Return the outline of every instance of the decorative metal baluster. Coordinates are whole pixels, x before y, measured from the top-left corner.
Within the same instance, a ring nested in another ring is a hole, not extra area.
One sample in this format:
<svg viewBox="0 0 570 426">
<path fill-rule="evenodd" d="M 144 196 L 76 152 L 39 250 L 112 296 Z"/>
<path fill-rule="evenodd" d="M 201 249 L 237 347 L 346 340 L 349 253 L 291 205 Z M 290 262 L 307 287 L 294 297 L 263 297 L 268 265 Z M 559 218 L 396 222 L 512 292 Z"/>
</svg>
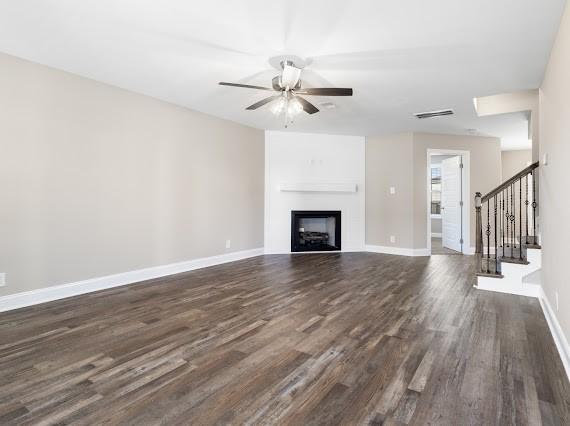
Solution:
<svg viewBox="0 0 570 426">
<path fill-rule="evenodd" d="M 525 187 L 525 208 L 526 228 L 526 244 L 530 243 L 529 242 L 528 233 L 529 233 L 528 212 L 528 207 L 529 203 L 528 196 L 528 173 L 525 177 L 526 184 Z"/>
<path fill-rule="evenodd" d="M 532 172 L 532 232 L 533 244 L 536 244 L 536 194 L 534 180 L 535 182 L 534 175 L 534 169 Z"/>
<path fill-rule="evenodd" d="M 505 194 L 504 190 L 502 191 L 501 192 L 501 209 L 502 207 L 501 216 L 501 226 L 502 246 L 502 253 L 504 253 L 505 243 L 505 201 L 504 203 L 505 198 Z"/>
<path fill-rule="evenodd" d="M 507 187 L 506 190 L 506 196 L 505 200 L 506 208 L 505 214 L 506 228 L 506 247 L 509 247 L 509 239 L 510 235 L 509 226 L 510 222 L 509 205 L 509 187 Z M 503 257 L 505 257 L 505 248 L 503 251 Z"/>
<path fill-rule="evenodd" d="M 515 183 L 511 184 L 511 191 L 510 195 L 511 209 L 510 217 L 511 225 L 511 258 L 514 258 L 514 251 L 516 247 L 515 232 L 515 212 L 514 189 L 514 184 Z"/>
<path fill-rule="evenodd" d="M 499 273 L 497 257 L 497 253 L 499 253 L 499 251 L 497 245 L 497 198 L 496 194 L 493 198 L 493 202 L 495 210 L 494 209 L 495 217 L 495 274 Z"/>
<path fill-rule="evenodd" d="M 522 235 L 522 178 L 519 178 L 519 260 L 523 261 L 522 260 L 523 258 L 522 247 L 522 240 L 523 242 Z"/>
<path fill-rule="evenodd" d="M 490 261 L 490 236 L 491 232 L 490 227 L 490 204 L 488 200 L 487 202 L 487 227 L 486 231 L 487 241 L 487 273 L 490 273 L 490 267 L 489 269 Z"/>
</svg>

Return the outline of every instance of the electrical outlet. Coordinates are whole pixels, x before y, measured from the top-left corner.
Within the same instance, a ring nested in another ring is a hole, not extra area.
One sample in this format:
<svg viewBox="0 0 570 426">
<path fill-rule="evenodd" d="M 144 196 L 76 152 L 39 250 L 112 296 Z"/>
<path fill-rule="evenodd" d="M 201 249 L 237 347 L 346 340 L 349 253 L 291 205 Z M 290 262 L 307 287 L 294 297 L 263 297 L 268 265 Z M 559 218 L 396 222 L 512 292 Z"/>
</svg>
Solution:
<svg viewBox="0 0 570 426">
<path fill-rule="evenodd" d="M 228 247 L 228 250 L 231 246 L 231 240 L 226 240 L 226 244 L 225 245 L 227 249 Z"/>
<path fill-rule="evenodd" d="M 0 273 L 0 287 L 2 287 L 6 285 L 6 273 Z"/>
<path fill-rule="evenodd" d="M 559 298 L 557 290 L 555 293 L 555 299 L 557 313 L 559 310 Z"/>
<path fill-rule="evenodd" d="M 390 187 L 390 194 L 394 195 L 396 192 L 396 188 L 394 187 Z"/>
<path fill-rule="evenodd" d="M 394 236 L 390 236 L 390 243 L 395 243 L 396 241 L 396 237 Z"/>
</svg>

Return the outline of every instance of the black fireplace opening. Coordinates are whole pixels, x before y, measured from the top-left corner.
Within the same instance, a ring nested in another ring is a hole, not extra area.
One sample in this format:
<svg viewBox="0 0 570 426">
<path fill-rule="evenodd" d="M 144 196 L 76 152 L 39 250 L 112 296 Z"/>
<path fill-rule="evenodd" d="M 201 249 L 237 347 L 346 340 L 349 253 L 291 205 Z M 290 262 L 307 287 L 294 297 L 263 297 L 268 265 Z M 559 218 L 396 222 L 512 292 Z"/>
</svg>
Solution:
<svg viewBox="0 0 570 426">
<path fill-rule="evenodd" d="M 341 211 L 291 211 L 291 251 L 296 252 L 319 251 L 341 251 Z"/>
</svg>

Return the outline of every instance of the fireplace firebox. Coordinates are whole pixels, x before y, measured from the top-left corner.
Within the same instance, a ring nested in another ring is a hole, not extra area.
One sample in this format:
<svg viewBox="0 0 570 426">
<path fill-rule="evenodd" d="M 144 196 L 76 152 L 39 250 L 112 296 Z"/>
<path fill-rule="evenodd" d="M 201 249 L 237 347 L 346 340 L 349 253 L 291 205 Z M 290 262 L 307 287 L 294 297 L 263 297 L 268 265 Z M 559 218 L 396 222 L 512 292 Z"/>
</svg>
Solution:
<svg viewBox="0 0 570 426">
<path fill-rule="evenodd" d="M 291 251 L 296 252 L 319 251 L 341 251 L 341 211 L 291 211 Z"/>
</svg>

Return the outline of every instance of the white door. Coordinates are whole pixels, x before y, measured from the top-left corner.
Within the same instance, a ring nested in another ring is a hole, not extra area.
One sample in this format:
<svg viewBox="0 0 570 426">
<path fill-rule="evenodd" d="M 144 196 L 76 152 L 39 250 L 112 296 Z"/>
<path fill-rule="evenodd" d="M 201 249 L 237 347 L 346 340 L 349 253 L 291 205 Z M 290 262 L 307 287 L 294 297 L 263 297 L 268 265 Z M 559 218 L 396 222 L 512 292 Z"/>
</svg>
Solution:
<svg viewBox="0 0 570 426">
<path fill-rule="evenodd" d="M 461 156 L 456 156 L 442 161 L 441 175 L 442 183 L 441 205 L 442 225 L 442 245 L 450 249 L 461 252 L 461 217 L 462 213 L 461 204 L 462 197 L 461 190 L 461 175 L 462 171 L 461 166 Z"/>
</svg>

